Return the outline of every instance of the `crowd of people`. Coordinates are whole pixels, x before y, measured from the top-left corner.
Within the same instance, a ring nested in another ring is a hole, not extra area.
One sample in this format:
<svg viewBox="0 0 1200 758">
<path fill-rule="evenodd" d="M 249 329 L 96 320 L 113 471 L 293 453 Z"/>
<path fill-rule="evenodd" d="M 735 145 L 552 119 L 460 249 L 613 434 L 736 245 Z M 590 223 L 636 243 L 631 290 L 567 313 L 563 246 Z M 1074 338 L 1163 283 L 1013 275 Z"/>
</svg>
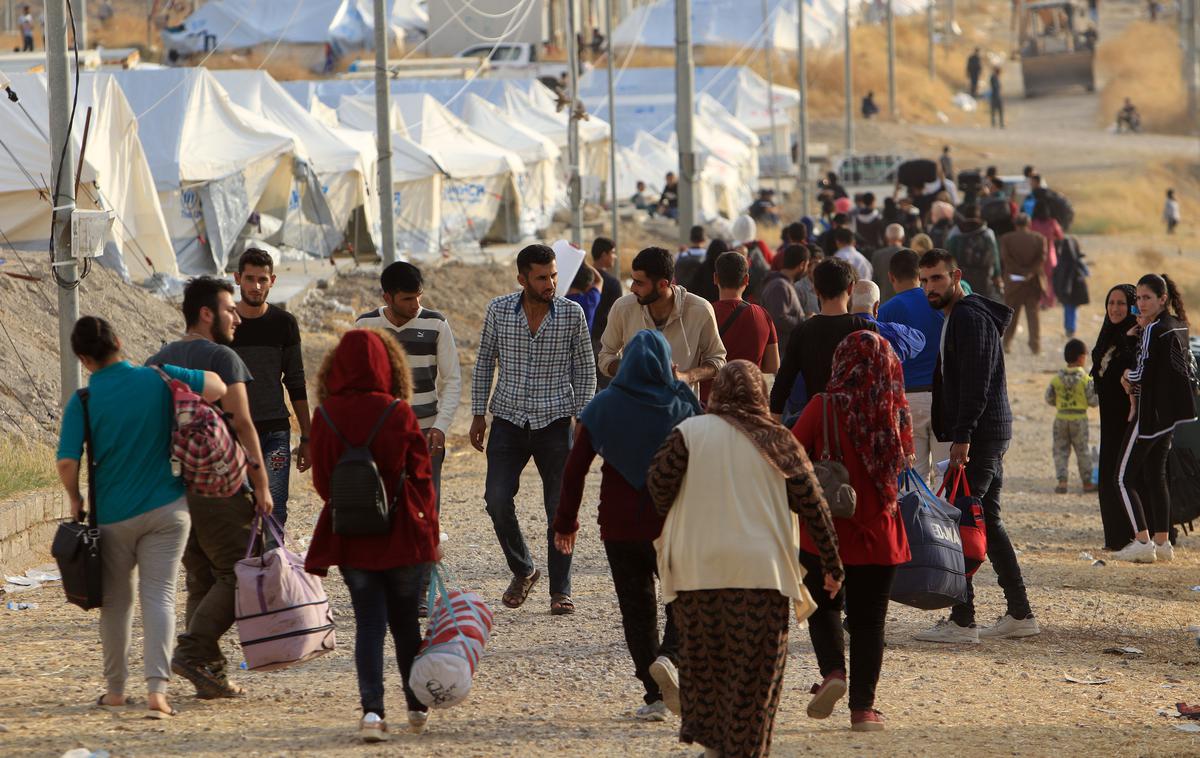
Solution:
<svg viewBox="0 0 1200 758">
<path fill-rule="evenodd" d="M 821 680 L 813 685 L 807 715 L 827 719 L 847 692 L 853 731 L 884 729 L 874 694 L 883 669 L 884 633 L 892 578 L 911 555 L 897 506 L 905 471 L 934 482 L 942 470 L 961 472 L 982 506 L 988 553 L 1006 602 L 1005 614 L 990 626 L 976 625 L 973 585 L 946 618 L 914 636 L 924 642 L 969 644 L 1041 633 L 1000 509 L 1005 457 L 1013 434 L 1005 361 L 1016 331 L 1014 309 L 1025 308 L 1031 350 L 1040 351 L 1039 314 L 1056 292 L 1070 307 L 1086 302 L 1086 293 L 1046 284 L 1086 281 L 1078 245 L 1062 231 L 1049 190 L 1030 168 L 1031 192 L 1020 202 L 992 170 L 956 204 L 948 188 L 876 209 L 874 196 L 848 197 L 832 174 L 821 183 L 822 199 L 834 212 L 783 226 L 780 244 L 771 246 L 749 214 L 735 220 L 728 240 L 694 227 L 684 250 L 647 247 L 633 257 L 624 294 L 612 240 L 597 237 L 566 298 L 557 295 L 559 257 L 551 246 L 530 244 L 516 256 L 517 290 L 488 304 L 470 377 L 470 444 L 487 458 L 482 499 L 510 577 L 500 602 L 511 610 L 526 605 L 543 576 L 516 515 L 519 480 L 531 457 L 541 478 L 549 613 L 575 614 L 571 577 L 591 464 L 602 458 L 597 517 L 634 673 L 645 691 L 636 718 L 655 722 L 680 715 L 680 739 L 723 757 L 768 754 L 788 656 L 788 615 L 806 618 Z M 309 472 L 323 502 L 304 568 L 320 576 L 337 566 L 352 601 L 363 740 L 387 739 L 383 649 L 390 630 L 403 685 L 409 731 L 424 730 L 429 713 L 407 682 L 421 639 L 431 565 L 440 559 L 440 492 L 448 433 L 463 396 L 460 363 L 450 318 L 423 305 L 423 272 L 408 262 L 392 263 L 380 273 L 380 306 L 361 315 L 319 367 L 311 412 L 296 320 L 266 300 L 276 279 L 271 256 L 252 248 L 241 257 L 234 281 L 197 277 L 183 291 L 183 336 L 134 367 L 110 323 L 87 315 L 75 325 L 71 345 L 90 375 L 87 398 L 72 397 L 64 416 L 57 464 L 74 512 L 81 513 L 80 460 L 86 437 L 97 460 L 97 510 L 104 543 L 104 598 L 100 623 L 106 685 L 100 708 L 125 705 L 135 570 L 146 638 L 147 714 L 170 719 L 167 685 L 172 672 L 190 681 L 201 698 L 243 698 L 219 643 L 234 622 L 235 564 L 244 554 L 257 518 L 286 522 L 290 468 Z M 1115 559 L 1149 562 L 1173 557 L 1165 466 L 1175 426 L 1195 418 L 1185 307 L 1168 275 L 1148 274 L 1136 284 L 1113 287 L 1088 371 L 1086 345 L 1071 338 L 1045 399 L 1055 407 L 1054 458 L 1060 493 L 1067 488 L 1069 451 L 1075 450 L 1085 491 L 1098 487 L 1106 544 Z M 247 484 L 233 497 L 213 499 L 186 490 L 169 456 L 172 392 L 165 377 L 220 405 L 249 459 Z M 339 532 L 329 506 L 334 468 L 350 448 L 369 448 L 393 509 L 387 531 L 364 536 Z M 851 515 L 834 517 L 813 466 L 833 454 L 843 463 L 858 504 Z M 1086 411 L 1097 404 L 1101 413 L 1100 479 L 1091 481 Z M 181 564 L 187 579 L 186 629 L 174 636 L 175 578 Z M 292 448 L 291 415 L 301 434 Z"/>
</svg>

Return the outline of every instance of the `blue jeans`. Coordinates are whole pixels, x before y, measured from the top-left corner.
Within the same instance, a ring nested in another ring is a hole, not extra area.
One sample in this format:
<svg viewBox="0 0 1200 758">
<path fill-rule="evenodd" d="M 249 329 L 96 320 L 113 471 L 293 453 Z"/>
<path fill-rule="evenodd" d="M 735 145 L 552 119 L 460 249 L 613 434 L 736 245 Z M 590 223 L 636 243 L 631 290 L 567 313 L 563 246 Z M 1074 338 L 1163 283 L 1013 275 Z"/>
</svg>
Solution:
<svg viewBox="0 0 1200 758">
<path fill-rule="evenodd" d="M 987 540 L 987 556 L 997 576 L 997 581 L 1003 591 L 1007 605 L 1007 613 L 1015 619 L 1024 619 L 1032 614 L 1018 561 L 1013 546 L 1001 519 L 1000 496 L 1003 480 L 1003 457 L 1009 447 L 1009 441 L 981 441 L 971 443 L 966 471 L 966 477 L 972 493 L 981 499 Z M 967 578 L 968 592 L 967 601 L 952 607 L 950 618 L 961 627 L 975 623 L 973 578 Z"/>
<path fill-rule="evenodd" d="M 372 571 L 341 567 L 340 571 L 349 590 L 355 618 L 355 663 L 363 713 L 375 713 L 384 719 L 384 641 L 389 628 L 393 639 L 408 711 L 428 711 L 427 707 L 418 700 L 408 684 L 411 668 L 422 638 L 417 609 L 421 575 L 428 565 L 419 564 L 380 571 Z"/>
<path fill-rule="evenodd" d="M 259 443 L 262 451 L 263 461 L 266 468 L 270 493 L 274 504 L 273 515 L 277 522 L 282 526 L 286 525 L 288 513 L 287 507 L 291 459 L 291 438 L 290 431 L 259 432 Z"/>
<path fill-rule="evenodd" d="M 535 567 L 518 522 L 515 499 L 519 489 L 521 473 L 532 456 L 542 480 L 544 503 L 547 521 L 546 536 L 550 594 L 571 594 L 571 556 L 562 554 L 554 546 L 553 523 L 559 502 L 561 481 L 570 446 L 570 419 L 560 419 L 541 429 L 522 428 L 500 418 L 495 418 L 486 448 L 488 464 L 484 496 L 487 510 L 509 567 L 514 576 L 526 577 L 532 574 Z"/>
<path fill-rule="evenodd" d="M 1077 307 L 1063 303 L 1064 317 L 1064 329 L 1068 337 L 1072 337 L 1075 334 L 1077 326 Z"/>
</svg>

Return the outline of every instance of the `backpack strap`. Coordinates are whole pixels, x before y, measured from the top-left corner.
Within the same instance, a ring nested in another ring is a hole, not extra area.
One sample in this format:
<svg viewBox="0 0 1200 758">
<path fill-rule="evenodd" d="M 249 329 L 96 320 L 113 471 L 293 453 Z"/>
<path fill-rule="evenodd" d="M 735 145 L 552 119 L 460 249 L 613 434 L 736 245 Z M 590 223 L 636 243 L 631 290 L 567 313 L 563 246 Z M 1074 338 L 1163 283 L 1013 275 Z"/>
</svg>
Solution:
<svg viewBox="0 0 1200 758">
<path fill-rule="evenodd" d="M 398 398 L 393 400 L 378 419 L 372 429 L 366 441 L 360 446 L 356 446 L 351 444 L 338 429 L 323 406 L 318 406 L 318 411 L 324 419 L 326 423 L 346 448 L 363 447 L 369 448 L 394 408 L 401 402 Z"/>
<path fill-rule="evenodd" d="M 731 314 L 723 321 L 718 330 L 719 336 L 723 337 L 727 331 L 743 312 L 748 309 L 750 304 L 744 301 L 740 301 Z"/>
<path fill-rule="evenodd" d="M 820 460 L 825 461 L 830 460 L 829 445 L 828 412 L 829 412 L 828 403 L 828 395 L 822 392 L 822 435 L 823 439 L 822 452 Z"/>
<path fill-rule="evenodd" d="M 85 446 L 88 481 L 88 497 L 87 519 L 90 530 L 98 529 L 97 494 L 95 470 L 96 466 L 95 461 L 94 442 L 92 438 L 89 409 L 90 389 L 85 387 L 76 391 L 81 404 L 83 419 L 83 433 Z"/>
</svg>

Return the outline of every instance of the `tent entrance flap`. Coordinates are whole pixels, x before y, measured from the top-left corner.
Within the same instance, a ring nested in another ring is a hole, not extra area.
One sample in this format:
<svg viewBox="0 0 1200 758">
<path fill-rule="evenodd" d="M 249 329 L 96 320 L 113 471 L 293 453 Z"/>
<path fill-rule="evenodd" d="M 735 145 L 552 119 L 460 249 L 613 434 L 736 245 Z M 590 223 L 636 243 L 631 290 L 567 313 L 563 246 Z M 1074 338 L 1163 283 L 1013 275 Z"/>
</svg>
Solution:
<svg viewBox="0 0 1200 758">
<path fill-rule="evenodd" d="M 251 212 L 243 175 L 238 173 L 208 183 L 199 188 L 203 216 L 210 251 L 209 270 L 203 273 L 219 274 L 224 272 L 229 255 Z"/>
</svg>

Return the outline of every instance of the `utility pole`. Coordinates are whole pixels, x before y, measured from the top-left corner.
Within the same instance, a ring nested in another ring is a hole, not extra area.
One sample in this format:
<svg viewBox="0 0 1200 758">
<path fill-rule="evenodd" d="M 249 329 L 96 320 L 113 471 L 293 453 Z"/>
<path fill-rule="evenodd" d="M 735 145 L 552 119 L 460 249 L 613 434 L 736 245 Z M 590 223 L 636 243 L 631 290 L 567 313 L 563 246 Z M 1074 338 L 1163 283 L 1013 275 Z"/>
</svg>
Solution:
<svg viewBox="0 0 1200 758">
<path fill-rule="evenodd" d="M 1182 0 L 1183 21 L 1185 26 L 1183 40 L 1185 46 L 1184 55 L 1184 79 L 1188 95 L 1188 115 L 1190 127 L 1189 132 L 1195 132 L 1200 122 L 1200 54 L 1198 54 L 1198 45 L 1200 34 L 1200 0 Z"/>
<path fill-rule="evenodd" d="M 578 105 L 578 81 L 579 65 L 577 9 L 577 0 L 566 0 L 567 7 L 566 18 L 567 22 L 566 39 L 568 54 L 569 78 L 568 136 L 569 170 L 569 190 L 571 213 L 571 242 L 582 248 L 582 237 L 583 215 L 581 191 L 579 126 L 577 109 Z M 610 134 L 610 141 L 615 140 L 615 135 Z"/>
<path fill-rule="evenodd" d="M 935 66 L 935 36 L 936 32 L 935 9 L 935 4 L 934 0 L 929 0 L 927 12 L 928 52 L 928 70 L 930 79 L 934 79 L 936 75 Z"/>
<path fill-rule="evenodd" d="M 895 68 L 895 32 L 893 0 L 887 0 L 886 11 L 888 58 L 888 91 L 889 115 L 892 120 L 897 119 Z"/>
<path fill-rule="evenodd" d="M 779 136 L 776 129 L 775 102 L 773 83 L 773 68 L 774 48 L 773 44 L 774 28 L 768 7 L 768 0 L 761 0 L 765 40 L 766 67 L 768 90 L 769 125 L 771 136 L 771 170 L 775 192 L 779 202 L 783 201 L 780 178 Z"/>
<path fill-rule="evenodd" d="M 808 171 L 808 133 L 806 51 L 805 20 L 806 11 L 805 2 L 801 0 L 798 4 L 797 88 L 799 92 L 798 113 L 797 148 L 798 175 L 801 188 L 801 205 L 802 215 L 809 213 L 811 206 L 811 190 Z"/>
<path fill-rule="evenodd" d="M 844 71 L 845 93 L 845 151 L 849 157 L 854 154 L 855 148 L 855 141 L 853 115 L 854 104 L 853 99 L 852 39 L 851 16 L 851 7 L 850 0 L 845 0 L 844 7 L 844 34 L 845 38 Z"/>
<path fill-rule="evenodd" d="M 396 261 L 394 201 L 390 114 L 390 92 L 387 67 L 389 47 L 386 5 L 385 0 L 374 0 L 375 87 L 380 217 L 381 224 L 380 253 L 384 267 Z"/>
<path fill-rule="evenodd" d="M 616 0 L 604 0 L 607 71 L 608 81 L 608 117 L 610 128 L 609 168 L 610 172 L 609 182 L 611 210 L 611 235 L 616 252 L 614 259 L 614 274 L 619 276 L 620 271 L 619 220 L 617 179 L 615 95 L 613 31 L 613 4 Z"/>
<path fill-rule="evenodd" d="M 696 156 L 694 150 L 693 122 L 694 114 L 694 64 L 691 41 L 691 0 L 676 0 L 676 124 L 680 171 L 678 179 L 678 215 L 677 222 L 680 241 L 687 244 L 691 226 L 695 225 L 696 211 Z"/>
<path fill-rule="evenodd" d="M 61 402 L 63 406 L 82 384 L 80 367 L 71 347 L 70 337 L 75 321 L 79 318 L 78 295 L 78 272 L 75 260 L 71 230 L 71 215 L 75 207 L 75 161 L 71 146 L 70 122 L 72 103 L 71 79 L 67 55 L 67 25 L 65 0 L 49 0 L 45 6 L 46 17 L 45 30 L 49 102 L 51 169 L 54 176 L 53 184 L 52 217 L 53 265 L 58 283 L 58 302 Z"/>
</svg>

